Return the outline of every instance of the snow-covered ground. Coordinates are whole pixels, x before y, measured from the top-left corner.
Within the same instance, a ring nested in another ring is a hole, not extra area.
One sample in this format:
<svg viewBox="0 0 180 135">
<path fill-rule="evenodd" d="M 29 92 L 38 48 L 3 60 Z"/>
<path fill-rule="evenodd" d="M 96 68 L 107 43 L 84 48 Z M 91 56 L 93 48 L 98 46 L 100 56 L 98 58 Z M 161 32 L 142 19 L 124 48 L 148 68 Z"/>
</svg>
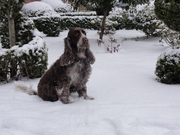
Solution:
<svg viewBox="0 0 180 135">
<path fill-rule="evenodd" d="M 125 30 L 121 30 L 116 32 L 115 36 L 121 46 L 120 52 L 111 54 L 112 53 L 105 53 L 104 47 L 98 47 L 96 41 L 98 36 L 96 31 L 88 31 L 88 35 L 91 45 L 91 49 L 94 53 L 96 59 L 90 79 L 87 85 L 89 95 L 95 98 L 95 100 L 91 101 L 78 98 L 78 94 L 73 94 L 70 98 L 74 103 L 66 105 L 61 103 L 60 101 L 54 102 L 50 102 L 44 101 L 37 96 L 32 96 L 16 91 L 13 83 L 5 84 L 0 84 L 0 135 L 180 135 L 180 85 L 168 85 L 157 82 L 154 72 L 156 63 L 158 56 L 169 46 L 163 46 L 158 40 L 158 38 L 145 38 L 144 34 L 133 30 L 129 31 Z M 45 40 L 49 49 L 49 66 L 62 54 L 64 46 L 63 45 L 63 39 L 67 35 L 67 31 L 63 31 L 59 37 L 45 37 Z M 32 84 L 35 90 L 39 79 L 34 79 L 32 80 L 24 80 L 28 85 Z M 104 37 L 104 38 L 108 44 L 108 37 Z M 127 40 L 122 42 L 125 37 Z"/>
</svg>

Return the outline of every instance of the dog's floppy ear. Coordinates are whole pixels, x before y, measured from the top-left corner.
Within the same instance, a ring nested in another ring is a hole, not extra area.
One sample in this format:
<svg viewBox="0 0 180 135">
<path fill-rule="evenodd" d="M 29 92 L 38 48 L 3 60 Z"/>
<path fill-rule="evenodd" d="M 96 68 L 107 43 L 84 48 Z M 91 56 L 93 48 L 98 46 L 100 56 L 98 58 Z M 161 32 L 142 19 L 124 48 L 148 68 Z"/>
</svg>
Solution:
<svg viewBox="0 0 180 135">
<path fill-rule="evenodd" d="M 95 58 L 92 52 L 88 49 L 86 51 L 86 56 L 87 58 L 86 59 L 88 63 L 93 64 L 94 64 L 95 60 Z"/>
<path fill-rule="evenodd" d="M 72 50 L 72 49 L 69 42 L 69 38 L 68 37 L 64 39 L 64 46 L 65 44 L 64 49 L 64 53 L 61 55 L 60 60 L 60 65 L 63 66 L 67 66 L 73 63 L 75 58 L 73 53 Z"/>
</svg>

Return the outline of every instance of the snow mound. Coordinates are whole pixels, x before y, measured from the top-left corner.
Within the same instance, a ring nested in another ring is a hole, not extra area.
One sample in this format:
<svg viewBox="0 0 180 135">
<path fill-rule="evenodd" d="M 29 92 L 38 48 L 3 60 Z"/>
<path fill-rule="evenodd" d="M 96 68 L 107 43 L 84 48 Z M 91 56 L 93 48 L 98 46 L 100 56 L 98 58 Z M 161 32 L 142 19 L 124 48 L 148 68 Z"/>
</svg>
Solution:
<svg viewBox="0 0 180 135">
<path fill-rule="evenodd" d="M 173 57 L 175 56 L 179 56 L 180 54 L 180 49 L 175 49 L 169 48 L 165 50 L 158 58 L 158 60 L 162 59 L 166 59 L 165 58 L 167 55 L 169 57 L 169 61 L 170 60 L 174 59 L 177 63 L 179 62 L 179 58 L 177 57 Z"/>
<path fill-rule="evenodd" d="M 38 16 L 50 16 L 56 14 L 57 14 L 54 10 L 49 4 L 42 2 L 35 1 L 37 2 L 33 2 L 25 4 L 22 8 L 22 11 L 29 16 L 33 17 Z"/>
<path fill-rule="evenodd" d="M 50 0 L 42 0 L 42 2 L 44 2 L 48 4 L 57 12 L 66 12 L 71 10 L 71 5 L 70 4 L 66 4 L 64 3 L 60 0 L 52 0 L 54 1 Z"/>
</svg>

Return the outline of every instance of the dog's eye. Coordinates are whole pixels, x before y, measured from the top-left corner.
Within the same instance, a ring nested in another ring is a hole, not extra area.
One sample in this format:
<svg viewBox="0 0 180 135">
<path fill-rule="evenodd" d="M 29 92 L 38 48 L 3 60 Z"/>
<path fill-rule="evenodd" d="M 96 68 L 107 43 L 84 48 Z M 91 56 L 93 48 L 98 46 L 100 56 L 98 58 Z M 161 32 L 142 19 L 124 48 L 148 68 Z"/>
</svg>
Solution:
<svg viewBox="0 0 180 135">
<path fill-rule="evenodd" d="M 82 32 L 85 36 L 86 34 L 86 33 L 83 29 Z"/>
<path fill-rule="evenodd" d="M 80 32 L 78 31 L 76 31 L 75 34 L 75 36 L 79 36 Z"/>
</svg>

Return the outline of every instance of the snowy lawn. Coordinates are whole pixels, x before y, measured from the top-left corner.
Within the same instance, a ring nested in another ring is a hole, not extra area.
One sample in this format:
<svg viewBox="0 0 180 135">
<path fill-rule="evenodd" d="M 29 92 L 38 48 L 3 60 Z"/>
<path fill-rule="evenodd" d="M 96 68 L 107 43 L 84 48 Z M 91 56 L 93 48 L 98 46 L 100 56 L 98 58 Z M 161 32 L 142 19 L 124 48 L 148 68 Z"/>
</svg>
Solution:
<svg viewBox="0 0 180 135">
<path fill-rule="evenodd" d="M 60 101 L 52 102 L 42 101 L 42 99 L 37 96 L 31 96 L 20 92 L 16 92 L 13 83 L 5 84 L 0 84 L 0 135 L 180 135 L 180 85 L 168 85 L 157 82 L 154 72 L 156 63 L 158 56 L 169 46 L 162 46 L 162 44 L 158 42 L 158 38 L 150 38 L 146 39 L 144 34 L 136 31 L 131 30 L 131 31 L 122 30 L 116 32 L 115 36 L 118 40 L 121 46 L 120 52 L 111 54 L 109 53 L 105 53 L 104 47 L 98 47 L 96 41 L 98 37 L 96 31 L 88 31 L 88 35 L 91 45 L 91 49 L 94 53 L 96 59 L 90 79 L 87 85 L 88 89 L 88 95 L 94 97 L 96 100 L 91 101 L 78 98 L 78 94 L 73 94 L 70 98 L 74 103 L 66 105 L 62 104 Z M 49 66 L 62 54 L 64 46 L 63 41 L 67 34 L 67 31 L 63 31 L 59 37 L 45 37 L 45 40 L 49 49 Z M 36 89 L 39 79 L 34 79 L 32 80 L 24 80 L 28 85 L 32 84 L 34 89 Z M 108 37 L 104 37 L 104 38 L 108 44 Z M 127 40 L 122 42 L 123 38 L 127 38 Z M 136 39 L 132 39 L 132 38 L 140 37 Z"/>
</svg>

